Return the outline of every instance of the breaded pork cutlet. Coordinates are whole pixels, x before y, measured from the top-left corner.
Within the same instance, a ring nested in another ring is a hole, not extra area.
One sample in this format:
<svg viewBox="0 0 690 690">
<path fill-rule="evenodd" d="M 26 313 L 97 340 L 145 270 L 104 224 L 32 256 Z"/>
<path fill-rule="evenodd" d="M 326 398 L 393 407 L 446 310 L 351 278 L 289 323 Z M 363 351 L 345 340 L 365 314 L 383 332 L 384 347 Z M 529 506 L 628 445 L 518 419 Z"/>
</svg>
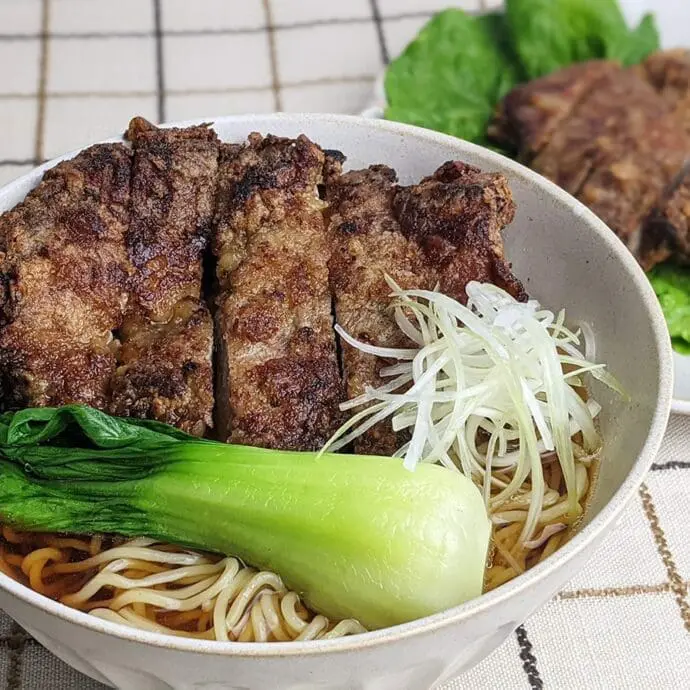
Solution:
<svg viewBox="0 0 690 690">
<path fill-rule="evenodd" d="M 341 175 L 332 161 L 325 189 L 333 251 L 329 264 L 330 280 L 335 299 L 337 321 L 348 334 L 361 341 L 384 347 L 405 347 L 411 345 L 394 321 L 391 307 L 390 288 L 384 279 L 387 274 L 403 289 L 433 289 L 438 283 L 442 291 L 461 301 L 466 301 L 465 286 L 472 280 L 495 282 L 520 300 L 526 295 L 503 257 L 502 228 L 513 219 L 514 205 L 506 180 L 500 174 L 482 173 L 477 168 L 458 162 L 449 162 L 419 184 L 407 187 L 396 186 L 396 172 L 385 166 L 373 166 L 366 170 L 352 171 Z M 349 399 L 362 394 L 367 386 L 376 387 L 384 383 L 379 373 L 385 362 L 342 343 L 342 361 Z M 375 426 L 355 442 L 356 452 L 389 455 L 401 445 L 399 437 L 387 422 Z"/>
<path fill-rule="evenodd" d="M 119 144 L 95 145 L 46 172 L 42 181 L 20 204 L 0 217 L 1 273 L 5 296 L 0 317 L 0 405 L 6 408 L 65 404 L 78 401 L 97 407 L 106 407 L 109 382 L 116 365 L 111 332 L 120 326 L 128 295 L 129 265 L 124 239 L 129 223 L 129 205 L 131 154 L 127 148 Z"/>
<path fill-rule="evenodd" d="M 342 394 L 332 322 L 327 263 L 330 252 L 317 187 L 323 179 L 324 153 L 303 135 L 295 140 L 252 134 L 246 147 L 226 146 L 221 159 L 214 244 L 219 288 L 217 319 L 218 367 L 217 399 L 219 437 L 238 443 L 284 449 L 318 449 L 337 427 Z"/>
<path fill-rule="evenodd" d="M 120 365 L 112 382 L 111 412 L 116 415 L 155 418 L 201 436 L 212 423 L 213 400 L 212 361 L 212 320 L 208 309 L 201 299 L 202 265 L 204 251 L 208 243 L 213 213 L 219 142 L 213 130 L 205 126 L 182 129 L 159 129 L 139 117 L 130 122 L 127 137 L 133 144 L 134 155 L 131 198 L 131 222 L 126 238 L 128 256 L 133 268 L 129 309 L 120 334 L 122 341 Z"/>
</svg>

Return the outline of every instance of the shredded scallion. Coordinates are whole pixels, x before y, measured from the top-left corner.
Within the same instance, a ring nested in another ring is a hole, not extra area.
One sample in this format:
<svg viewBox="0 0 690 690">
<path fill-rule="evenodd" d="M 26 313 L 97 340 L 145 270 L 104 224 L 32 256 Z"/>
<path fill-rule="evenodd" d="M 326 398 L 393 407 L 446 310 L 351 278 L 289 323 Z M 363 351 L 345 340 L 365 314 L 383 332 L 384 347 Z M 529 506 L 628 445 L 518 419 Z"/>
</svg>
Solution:
<svg viewBox="0 0 690 690">
<path fill-rule="evenodd" d="M 339 450 L 387 418 L 394 429 L 409 434 L 397 453 L 410 471 L 423 462 L 439 463 L 471 477 L 480 486 L 488 512 L 497 526 L 516 521 L 523 524 L 519 542 L 527 549 L 543 543 L 544 535 L 554 535 L 566 526 L 561 522 L 546 524 L 552 516 L 572 523 L 581 511 L 582 476 L 577 465 L 588 463 L 598 453 L 601 441 L 594 422 L 601 408 L 593 398 L 582 395 L 583 376 L 590 374 L 620 393 L 620 387 L 602 365 L 592 362 L 586 354 L 594 354 L 594 333 L 587 324 L 575 333 L 565 325 L 565 312 L 550 312 L 533 299 L 522 304 L 495 285 L 472 282 L 467 285 L 467 306 L 435 290 L 401 290 L 390 278 L 395 321 L 410 342 L 410 348 L 386 348 L 358 341 L 338 326 L 338 332 L 347 344 L 373 356 L 398 361 L 380 369 L 386 382 L 341 405 L 344 411 L 363 407 L 329 440 L 328 450 Z M 544 463 L 558 460 L 565 486 L 565 501 L 556 502 L 557 493 L 544 482 Z M 583 333 L 586 353 L 580 350 Z"/>
</svg>

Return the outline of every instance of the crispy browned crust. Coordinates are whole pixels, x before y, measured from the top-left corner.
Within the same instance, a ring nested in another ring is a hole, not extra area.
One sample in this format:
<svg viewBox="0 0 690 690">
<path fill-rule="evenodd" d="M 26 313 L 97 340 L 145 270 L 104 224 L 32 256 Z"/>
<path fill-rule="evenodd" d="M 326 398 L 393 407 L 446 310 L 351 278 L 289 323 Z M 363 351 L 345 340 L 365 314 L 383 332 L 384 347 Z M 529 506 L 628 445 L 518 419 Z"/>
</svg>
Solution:
<svg viewBox="0 0 690 690">
<path fill-rule="evenodd" d="M 111 413 L 118 415 L 151 418 L 175 425 L 191 433 L 202 434 L 212 425 L 213 396 L 212 351 L 212 321 L 207 308 L 199 302 L 202 286 L 203 255 L 209 239 L 214 205 L 219 146 L 215 132 L 206 126 L 177 129 L 159 129 L 139 117 L 130 122 L 127 137 L 133 143 L 134 159 L 132 178 L 132 218 L 127 238 L 128 255 L 133 267 L 130 307 L 121 331 L 122 343 L 120 366 L 112 383 Z"/>
<path fill-rule="evenodd" d="M 402 233 L 393 212 L 397 176 L 393 169 L 378 164 L 365 170 L 353 171 L 339 176 L 332 171 L 326 185 L 326 199 L 329 204 L 330 230 L 333 237 L 333 251 L 329 263 L 331 285 L 335 298 L 337 323 L 350 335 L 360 341 L 384 347 L 406 347 L 409 343 L 394 321 L 391 308 L 390 289 L 385 280 L 386 273 L 404 289 L 433 288 L 434 279 L 421 247 Z M 341 342 L 343 370 L 349 399 L 365 392 L 365 386 L 378 386 L 382 381 L 379 372 L 387 362 Z M 377 425 L 355 441 L 355 448 L 358 453 L 392 455 L 399 446 L 399 440 L 388 420 Z"/>
<path fill-rule="evenodd" d="M 503 258 L 502 228 L 513 219 L 514 205 L 505 178 L 458 162 L 449 162 L 419 184 L 409 187 L 397 187 L 395 171 L 385 166 L 376 166 L 338 176 L 336 171 L 327 180 L 326 195 L 334 248 L 329 267 L 338 323 L 355 339 L 385 347 L 405 347 L 411 345 L 394 322 L 391 308 L 390 289 L 385 280 L 387 274 L 403 289 L 421 288 L 433 289 L 438 281 L 443 291 L 462 301 L 466 301 L 465 287 L 470 280 L 492 280 L 519 298 L 524 298 L 524 291 Z M 342 357 L 349 398 L 364 393 L 366 386 L 378 386 L 383 382 L 379 372 L 386 362 L 342 343 Z M 356 452 L 391 455 L 399 446 L 401 439 L 392 429 L 388 421 L 374 427 L 355 442 Z"/>
<path fill-rule="evenodd" d="M 3 404 L 8 407 L 64 404 L 68 402 L 83 402 L 99 407 L 104 407 L 108 379 L 115 366 L 111 345 L 111 330 L 119 326 L 126 303 L 129 268 L 124 243 L 128 220 L 131 156 L 126 147 L 118 144 L 92 146 L 73 159 L 59 164 L 45 174 L 42 182 L 17 206 L 0 217 L 0 234 L 3 238 L 2 272 L 6 298 L 2 307 L 0 338 L 0 370 L 2 374 Z"/>
<path fill-rule="evenodd" d="M 214 249 L 217 257 L 220 292 L 217 312 L 220 382 L 217 386 L 218 408 L 226 411 L 218 417 L 220 437 L 239 443 L 286 449 L 315 449 L 321 446 L 337 427 L 342 389 L 337 365 L 326 265 L 329 253 L 317 187 L 321 181 L 324 162 L 323 152 L 304 136 L 292 140 L 252 134 L 246 147 L 224 149 L 221 163 Z"/>
<path fill-rule="evenodd" d="M 42 342 L 37 342 L 37 333 L 30 329 L 23 329 L 13 326 L 0 345 L 0 405 L 2 409 L 15 409 L 27 407 L 58 406 L 73 403 L 81 403 L 103 409 L 107 404 L 110 377 L 116 366 L 115 356 L 107 346 L 95 343 L 87 344 L 74 343 L 60 336 L 51 339 L 44 333 Z"/>
<path fill-rule="evenodd" d="M 518 300 L 525 300 L 527 296 L 521 283 L 512 273 L 510 264 L 505 260 L 502 231 L 514 219 L 515 207 L 507 179 L 500 173 L 484 173 L 478 168 L 461 162 L 451 161 L 440 167 L 432 176 L 424 179 L 420 184 L 397 189 L 393 204 L 393 211 L 403 234 L 420 245 L 440 287 L 441 291 L 462 301 L 466 300 L 465 287 L 470 281 L 491 282 L 502 288 Z"/>
<path fill-rule="evenodd" d="M 179 301 L 187 297 L 200 298 L 202 259 L 211 231 L 218 160 L 219 142 L 214 131 L 205 125 L 183 129 L 158 129 L 141 118 L 133 118 L 126 136 L 134 145 L 134 159 L 131 200 L 133 212 L 127 239 L 128 254 L 136 272 L 131 288 L 141 310 L 154 321 L 166 321 Z"/>
<path fill-rule="evenodd" d="M 22 328 L 19 324 L 13 324 L 1 338 L 0 351 L 0 409 L 17 409 L 26 407 L 57 406 L 73 403 L 80 403 L 103 409 L 107 408 L 110 380 L 116 366 L 115 348 L 104 342 L 78 343 L 60 333 L 37 332 L 34 328 Z"/>
<path fill-rule="evenodd" d="M 128 223 L 128 205 L 131 162 L 129 151 L 120 144 L 95 145 L 71 160 L 59 164 L 45 174 L 42 182 L 18 205 L 0 217 L 0 235 L 4 236 L 7 249 L 3 269 L 9 285 L 9 298 L 2 313 L 5 324 L 23 315 L 43 318 L 43 325 L 56 328 L 63 326 L 67 332 L 79 334 L 87 330 L 102 334 L 117 325 L 126 299 L 128 268 L 123 239 Z"/>
<path fill-rule="evenodd" d="M 500 229 L 512 220 L 514 207 L 504 178 L 460 163 L 448 163 L 418 185 L 398 188 L 394 171 L 382 165 L 341 176 L 342 153 L 322 150 L 303 136 L 293 140 L 251 135 L 247 146 L 223 145 L 217 196 L 214 192 L 219 143 L 207 127 L 162 131 L 137 118 L 127 131 L 135 153 L 120 145 L 98 145 L 51 171 L 25 201 L 0 219 L 0 312 L 0 404 L 6 407 L 84 402 L 118 415 L 161 420 L 200 435 L 211 425 L 213 401 L 211 354 L 214 329 L 208 309 L 200 300 L 203 251 L 208 238 L 211 210 L 216 199 L 214 251 L 218 259 L 218 301 L 216 335 L 219 353 L 216 381 L 221 437 L 234 442 L 288 449 L 318 449 L 343 419 L 337 407 L 344 396 L 332 327 L 331 288 L 335 294 L 340 321 L 355 337 L 384 345 L 405 345 L 405 339 L 391 317 L 386 272 L 404 288 L 433 287 L 436 283 L 461 300 L 468 280 L 493 280 L 521 298 L 524 294 L 504 258 Z M 378 381 L 381 362 L 344 346 L 344 364 L 351 396 Z M 358 451 L 391 454 L 398 444 L 396 435 L 381 425 L 359 442 Z M 332 203 L 326 215 L 319 188 Z"/>
<path fill-rule="evenodd" d="M 153 419 L 174 425 L 190 433 L 202 436 L 212 424 L 213 394 L 211 358 L 213 342 L 213 330 L 211 316 L 205 304 L 189 297 L 176 305 L 172 319 L 166 323 L 152 323 L 131 318 L 122 330 L 123 340 L 119 358 L 120 364 L 112 382 L 112 399 L 109 410 L 113 415 Z"/>
<path fill-rule="evenodd" d="M 517 87 L 506 96 L 499 106 L 496 117 L 489 130 L 490 137 L 502 144 L 508 145 L 519 151 L 519 157 L 523 160 L 529 161 L 547 144 L 556 130 L 570 115 L 576 106 L 602 78 L 619 71 L 620 67 L 617 63 L 608 61 L 592 61 L 574 65 Z"/>
</svg>

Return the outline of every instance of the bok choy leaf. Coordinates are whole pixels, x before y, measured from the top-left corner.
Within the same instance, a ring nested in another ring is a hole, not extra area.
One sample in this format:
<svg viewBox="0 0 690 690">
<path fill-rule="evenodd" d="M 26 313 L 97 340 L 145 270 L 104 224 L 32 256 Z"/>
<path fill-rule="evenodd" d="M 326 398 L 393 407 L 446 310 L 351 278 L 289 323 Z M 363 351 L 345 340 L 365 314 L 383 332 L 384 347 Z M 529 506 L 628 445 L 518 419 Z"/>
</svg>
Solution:
<svg viewBox="0 0 690 690">
<path fill-rule="evenodd" d="M 0 521 L 27 530 L 145 536 L 231 555 L 260 568 L 275 571 L 316 610 L 334 618 L 355 618 L 371 629 L 405 622 L 447 609 L 481 594 L 490 527 L 480 493 L 468 478 L 439 466 L 421 465 L 413 472 L 406 471 L 398 458 L 277 451 L 204 441 L 157 422 L 114 418 L 85 406 L 72 405 L 60 408 L 29 409 L 0 415 Z"/>
</svg>

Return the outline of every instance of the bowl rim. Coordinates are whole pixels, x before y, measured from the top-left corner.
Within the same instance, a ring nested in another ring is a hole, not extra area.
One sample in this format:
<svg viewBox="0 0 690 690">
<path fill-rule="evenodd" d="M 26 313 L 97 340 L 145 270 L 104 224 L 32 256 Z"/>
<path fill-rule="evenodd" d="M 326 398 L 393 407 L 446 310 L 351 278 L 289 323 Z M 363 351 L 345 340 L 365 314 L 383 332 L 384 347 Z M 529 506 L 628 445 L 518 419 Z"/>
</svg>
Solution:
<svg viewBox="0 0 690 690">
<path fill-rule="evenodd" d="M 32 607 L 93 632 L 116 637 L 123 640 L 176 651 L 249 658 L 265 658 L 307 656 L 349 652 L 379 646 L 455 624 L 498 605 L 533 587 L 549 573 L 562 567 L 572 558 L 585 549 L 616 520 L 637 490 L 660 448 L 671 408 L 673 379 L 672 350 L 664 318 L 650 283 L 633 257 L 618 238 L 594 213 L 553 183 L 525 167 L 492 151 L 452 136 L 404 124 L 351 115 L 287 113 L 197 118 L 160 125 L 181 127 L 208 123 L 212 125 L 225 123 L 246 124 L 247 133 L 279 123 L 296 123 L 308 130 L 310 122 L 335 126 L 358 126 L 373 133 L 386 132 L 442 145 L 457 152 L 459 158 L 464 153 L 473 153 L 483 158 L 487 166 L 493 166 L 541 189 L 548 197 L 565 207 L 593 232 L 599 235 L 637 290 L 651 323 L 656 346 L 659 369 L 659 391 L 647 438 L 629 473 L 610 500 L 590 522 L 554 554 L 518 577 L 490 592 L 448 610 L 404 624 L 366 633 L 330 640 L 293 642 L 289 644 L 222 642 L 180 637 L 141 630 L 95 617 L 52 600 L 0 573 L 0 590 Z M 37 180 L 44 171 L 62 160 L 71 158 L 87 146 L 51 160 L 0 188 L 0 201 L 15 188 Z M 104 141 L 122 141 L 122 137 L 114 137 Z"/>
</svg>

